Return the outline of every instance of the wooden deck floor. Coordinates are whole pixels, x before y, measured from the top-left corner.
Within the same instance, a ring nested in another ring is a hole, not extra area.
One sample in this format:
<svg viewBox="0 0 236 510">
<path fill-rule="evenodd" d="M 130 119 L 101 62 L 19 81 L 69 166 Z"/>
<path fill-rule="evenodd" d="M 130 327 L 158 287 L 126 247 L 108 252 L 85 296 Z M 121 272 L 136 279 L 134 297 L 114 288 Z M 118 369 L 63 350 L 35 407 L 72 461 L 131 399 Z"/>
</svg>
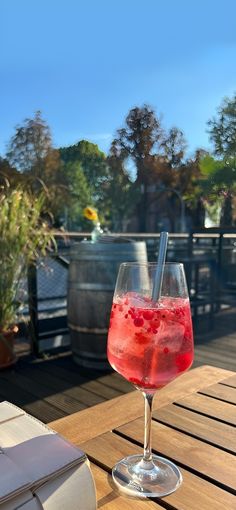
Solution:
<svg viewBox="0 0 236 510">
<path fill-rule="evenodd" d="M 116 373 L 112 372 L 101 373 L 90 370 L 82 370 L 74 363 L 70 351 L 50 358 L 46 360 L 36 359 L 31 356 L 20 356 L 19 360 L 13 368 L 0 372 L 0 400 L 7 400 L 15 404 L 46 423 L 130 391 L 132 391 L 131 385 Z M 236 309 L 230 309 L 216 315 L 215 330 L 209 334 L 195 335 L 195 357 L 194 366 L 205 364 L 213 365 L 231 370 L 236 370 Z"/>
</svg>

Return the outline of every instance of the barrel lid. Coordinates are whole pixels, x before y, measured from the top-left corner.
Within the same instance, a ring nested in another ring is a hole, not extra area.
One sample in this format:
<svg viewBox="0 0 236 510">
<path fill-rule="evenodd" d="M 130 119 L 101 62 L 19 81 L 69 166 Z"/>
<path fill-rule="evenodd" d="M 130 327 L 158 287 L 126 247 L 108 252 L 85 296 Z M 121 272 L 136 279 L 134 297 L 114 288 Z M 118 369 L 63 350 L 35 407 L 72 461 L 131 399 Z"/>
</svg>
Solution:
<svg viewBox="0 0 236 510">
<path fill-rule="evenodd" d="M 84 242 L 75 243 L 71 248 L 71 256 L 75 255 L 90 254 L 99 253 L 104 254 L 121 253 L 125 253 L 130 254 L 130 253 L 146 251 L 146 244 L 144 241 L 140 241 L 129 243 L 104 243 L 100 242 L 92 243 L 88 241 Z"/>
</svg>

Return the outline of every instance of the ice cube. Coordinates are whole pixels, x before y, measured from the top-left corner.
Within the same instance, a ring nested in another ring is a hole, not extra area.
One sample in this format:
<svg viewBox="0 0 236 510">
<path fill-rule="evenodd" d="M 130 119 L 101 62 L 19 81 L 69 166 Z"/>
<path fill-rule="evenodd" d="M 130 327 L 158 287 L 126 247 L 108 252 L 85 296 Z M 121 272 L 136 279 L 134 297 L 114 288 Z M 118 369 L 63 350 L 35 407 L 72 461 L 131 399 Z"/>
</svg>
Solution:
<svg viewBox="0 0 236 510">
<path fill-rule="evenodd" d="M 181 348 L 182 343 L 185 331 L 185 326 L 180 323 L 172 321 L 162 321 L 159 327 L 156 335 L 155 342 L 159 350 L 163 350 L 166 346 L 169 351 L 173 353 L 178 352 Z"/>
<path fill-rule="evenodd" d="M 131 307 L 138 308 L 149 308 L 153 306 L 153 304 L 150 298 L 146 295 L 139 294 L 134 292 L 130 292 L 125 295 L 126 299 L 127 298 L 129 306 Z"/>
</svg>

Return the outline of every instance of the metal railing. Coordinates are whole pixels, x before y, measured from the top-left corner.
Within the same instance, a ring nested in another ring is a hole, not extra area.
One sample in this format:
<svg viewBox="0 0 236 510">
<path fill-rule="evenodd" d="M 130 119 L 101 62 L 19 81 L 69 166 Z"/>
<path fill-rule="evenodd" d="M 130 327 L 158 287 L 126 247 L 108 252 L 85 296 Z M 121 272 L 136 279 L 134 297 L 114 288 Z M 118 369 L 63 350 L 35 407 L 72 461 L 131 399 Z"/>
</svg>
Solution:
<svg viewBox="0 0 236 510">
<path fill-rule="evenodd" d="M 209 327 L 213 327 L 214 319 L 214 313 L 218 311 L 223 303 L 229 304 L 236 303 L 236 232 L 228 233 L 220 232 L 204 232 L 182 233 L 169 234 L 167 261 L 184 261 L 190 294 L 191 304 L 194 318 L 198 317 L 200 313 L 207 312 L 209 320 Z M 41 264 L 37 267 L 29 267 L 28 280 L 28 312 L 30 319 L 30 334 L 32 341 L 32 349 L 35 354 L 57 347 L 69 345 L 69 338 L 67 324 L 67 271 L 69 266 L 71 246 L 85 239 L 90 240 L 90 233 L 63 233 L 55 232 L 58 245 L 58 253 L 53 253 L 44 263 L 44 269 Z M 132 233 L 118 233 L 111 236 L 138 241 L 146 241 L 148 261 L 156 261 L 160 234 Z"/>
</svg>

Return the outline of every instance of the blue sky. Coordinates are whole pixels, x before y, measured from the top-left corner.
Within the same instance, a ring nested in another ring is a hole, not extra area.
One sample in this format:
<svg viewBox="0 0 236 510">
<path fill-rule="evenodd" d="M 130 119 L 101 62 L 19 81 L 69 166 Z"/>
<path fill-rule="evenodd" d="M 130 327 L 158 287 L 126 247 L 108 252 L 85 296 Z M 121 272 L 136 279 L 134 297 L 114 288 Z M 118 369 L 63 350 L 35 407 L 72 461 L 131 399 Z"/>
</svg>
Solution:
<svg viewBox="0 0 236 510">
<path fill-rule="evenodd" d="M 209 147 L 206 123 L 215 113 L 224 96 L 232 96 L 236 89 L 236 0 L 61 0 L 0 0 L 0 61 L 0 155 L 4 155 L 7 143 L 14 132 L 14 127 L 39 109 L 51 128 L 55 146 L 70 145 L 83 138 L 96 142 L 102 150 L 107 151 L 117 128 L 121 127 L 128 112 L 131 107 L 148 103 L 163 117 L 163 125 L 167 128 L 175 125 L 183 130 L 188 141 L 190 155 L 197 147 Z"/>
</svg>

